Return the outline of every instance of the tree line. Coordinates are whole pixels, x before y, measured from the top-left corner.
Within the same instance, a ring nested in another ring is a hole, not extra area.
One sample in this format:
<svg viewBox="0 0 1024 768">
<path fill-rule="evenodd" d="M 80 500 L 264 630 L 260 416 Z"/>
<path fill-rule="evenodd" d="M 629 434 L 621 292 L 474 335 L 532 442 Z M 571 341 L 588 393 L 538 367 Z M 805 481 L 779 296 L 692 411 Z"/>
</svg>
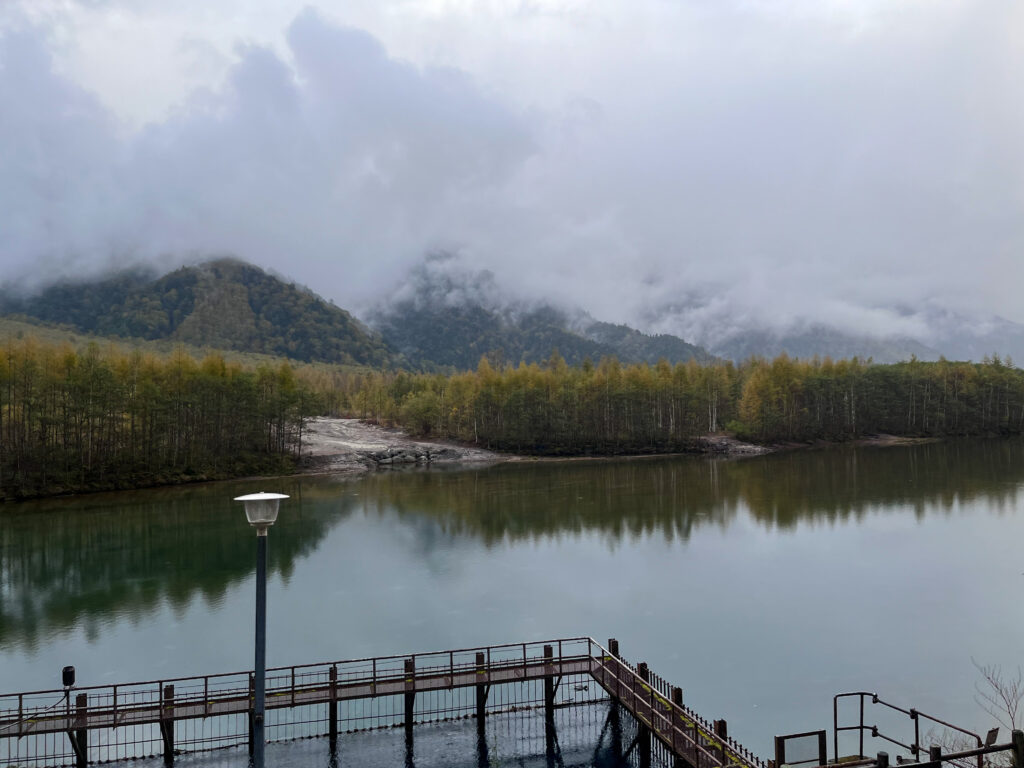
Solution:
<svg viewBox="0 0 1024 768">
<path fill-rule="evenodd" d="M 417 435 L 450 438 L 504 450 L 549 454 L 607 454 L 691 449 L 702 435 L 725 430 L 747 439 L 763 442 L 853 439 L 879 433 L 907 436 L 957 436 L 1024 432 L 1024 372 L 995 356 L 980 363 L 911 361 L 884 365 L 862 360 L 792 359 L 784 355 L 770 361 L 756 358 L 743 363 L 624 365 L 609 357 L 594 365 L 569 366 L 555 354 L 545 363 L 496 368 L 483 358 L 476 371 L 450 375 L 394 373 L 365 373 L 334 382 L 335 411 L 362 418 L 398 424 Z"/>
<path fill-rule="evenodd" d="M 81 350 L 27 340 L 10 340 L 0 347 L 0 498 L 12 498 L 77 490 L 131 487 L 291 470 L 300 456 L 305 421 L 314 414 L 354 417 L 402 426 L 414 435 L 453 439 L 499 450 L 552 455 L 604 455 L 682 451 L 696 448 L 702 435 L 724 431 L 758 442 L 845 440 L 881 433 L 907 436 L 1016 435 L 1024 432 L 1024 372 L 995 356 L 980 363 L 911 361 L 886 366 L 858 359 L 751 359 L 743 363 L 622 364 L 612 357 L 571 367 L 556 352 L 543 364 L 496 365 L 483 357 L 476 370 L 448 375 L 277 363 L 246 365 L 226 362 L 219 354 L 194 359 L 180 347 L 167 357 L 90 345 Z"/>
<path fill-rule="evenodd" d="M 79 352 L 69 346 L 44 345 L 28 338 L 0 345 L 0 497 L 8 498 L 57 493 L 61 491 L 132 487 L 280 470 L 292 465 L 301 445 L 304 421 L 315 405 L 315 396 L 287 364 L 247 367 L 227 363 L 217 354 L 198 360 L 179 349 L 164 359 L 137 351 L 101 350 L 95 343 Z"/>
</svg>

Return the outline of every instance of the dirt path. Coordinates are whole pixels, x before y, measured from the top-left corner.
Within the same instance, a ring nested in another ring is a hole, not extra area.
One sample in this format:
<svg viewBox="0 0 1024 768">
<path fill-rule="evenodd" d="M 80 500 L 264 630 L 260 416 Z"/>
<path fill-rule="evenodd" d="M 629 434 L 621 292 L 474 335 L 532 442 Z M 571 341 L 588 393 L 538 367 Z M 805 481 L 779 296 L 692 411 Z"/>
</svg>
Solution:
<svg viewBox="0 0 1024 768">
<path fill-rule="evenodd" d="M 503 461 L 509 457 L 489 451 L 441 441 L 416 441 L 400 430 L 369 424 L 356 419 L 339 419 L 320 417 L 309 420 L 303 440 L 302 463 L 305 470 L 312 472 L 362 472 L 379 468 L 407 465 L 445 463 L 450 464 L 482 464 Z"/>
</svg>

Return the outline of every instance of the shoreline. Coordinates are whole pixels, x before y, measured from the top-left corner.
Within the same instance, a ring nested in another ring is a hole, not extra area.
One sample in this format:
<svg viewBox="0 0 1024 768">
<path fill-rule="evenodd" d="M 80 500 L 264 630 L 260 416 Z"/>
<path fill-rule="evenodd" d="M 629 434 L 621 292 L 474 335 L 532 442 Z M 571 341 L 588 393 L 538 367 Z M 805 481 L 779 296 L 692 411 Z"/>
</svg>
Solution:
<svg viewBox="0 0 1024 768">
<path fill-rule="evenodd" d="M 727 435 L 709 435 L 698 438 L 693 451 L 610 454 L 555 455 L 551 456 L 499 452 L 446 440 L 414 439 L 400 428 L 384 427 L 357 419 L 339 419 L 319 417 L 308 422 L 298 474 L 355 474 L 398 467 L 438 465 L 482 466 L 501 463 L 603 461 L 629 459 L 647 459 L 674 456 L 705 456 L 731 459 L 768 454 L 778 449 L 744 442 Z"/>
<path fill-rule="evenodd" d="M 898 447 L 940 442 L 944 437 L 914 437 L 883 434 L 867 436 L 848 441 L 822 440 L 764 445 L 745 442 L 727 434 L 707 434 L 696 439 L 692 450 L 640 453 L 560 455 L 536 455 L 499 452 L 442 439 L 415 439 L 399 427 L 385 427 L 356 419 L 317 417 L 308 422 L 301 454 L 293 469 L 278 473 L 215 477 L 177 478 L 164 482 L 116 487 L 74 489 L 25 496 L 0 498 L 0 507 L 24 501 L 160 488 L 178 488 L 209 483 L 267 480 L 275 478 L 327 475 L 358 476 L 384 470 L 436 466 L 463 467 L 481 467 L 507 463 L 601 462 L 690 456 L 721 460 L 733 460 L 799 450 L 815 450 L 842 447 Z"/>
</svg>

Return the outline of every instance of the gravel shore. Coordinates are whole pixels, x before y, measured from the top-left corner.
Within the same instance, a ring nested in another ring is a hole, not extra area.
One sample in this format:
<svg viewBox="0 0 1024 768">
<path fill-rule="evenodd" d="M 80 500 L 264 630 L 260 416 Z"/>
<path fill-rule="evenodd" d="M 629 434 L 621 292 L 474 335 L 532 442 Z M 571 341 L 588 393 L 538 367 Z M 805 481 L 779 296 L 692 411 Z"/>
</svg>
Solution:
<svg viewBox="0 0 1024 768">
<path fill-rule="evenodd" d="M 480 465 L 536 458 L 503 454 L 446 441 L 413 440 L 400 429 L 383 427 L 358 420 L 318 417 L 308 421 L 303 439 L 302 464 L 304 471 L 312 473 L 358 473 L 391 467 L 436 464 Z M 725 435 L 708 435 L 700 440 L 699 446 L 706 454 L 729 457 L 751 456 L 771 452 L 770 448 L 746 443 Z M 539 460 L 572 460 L 565 457 Z"/>
<path fill-rule="evenodd" d="M 354 473 L 395 466 L 437 464 L 486 464 L 509 460 L 508 456 L 485 450 L 443 441 L 426 441 L 414 440 L 401 430 L 367 423 L 356 419 L 342 419 L 319 417 L 308 421 L 303 441 L 302 464 L 307 472 Z"/>
</svg>

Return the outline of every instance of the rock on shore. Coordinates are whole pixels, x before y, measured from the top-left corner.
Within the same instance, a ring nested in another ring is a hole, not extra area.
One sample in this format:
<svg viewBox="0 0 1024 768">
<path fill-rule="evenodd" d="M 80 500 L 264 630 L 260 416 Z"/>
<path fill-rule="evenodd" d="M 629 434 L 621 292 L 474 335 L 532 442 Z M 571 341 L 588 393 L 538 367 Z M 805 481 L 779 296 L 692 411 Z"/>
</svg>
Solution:
<svg viewBox="0 0 1024 768">
<path fill-rule="evenodd" d="M 741 441 L 731 436 L 719 434 L 708 434 L 700 440 L 702 449 L 709 453 L 731 457 L 754 456 L 772 452 L 771 448 Z"/>
<path fill-rule="evenodd" d="M 319 418 L 309 419 L 303 439 L 302 464 L 308 472 L 361 472 L 374 469 L 401 466 L 435 464 L 479 464 L 503 461 L 505 457 L 490 451 L 439 441 L 434 442 L 413 440 L 401 430 L 386 428 L 354 419 Z"/>
</svg>

